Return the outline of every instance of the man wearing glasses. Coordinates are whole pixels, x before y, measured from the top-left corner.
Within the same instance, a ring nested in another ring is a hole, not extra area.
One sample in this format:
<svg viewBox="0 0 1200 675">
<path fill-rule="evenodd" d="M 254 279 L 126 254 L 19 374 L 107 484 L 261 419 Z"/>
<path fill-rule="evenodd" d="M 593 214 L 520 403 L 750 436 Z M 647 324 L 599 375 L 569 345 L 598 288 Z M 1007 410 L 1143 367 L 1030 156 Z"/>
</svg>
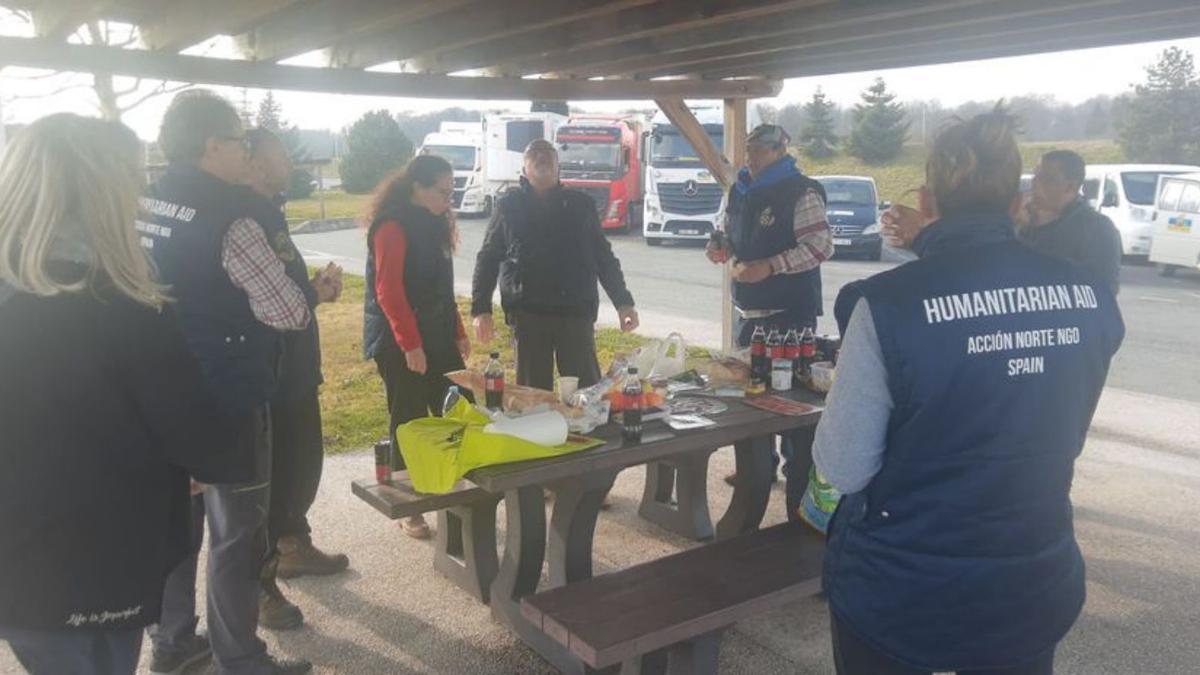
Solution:
<svg viewBox="0 0 1200 675">
<path fill-rule="evenodd" d="M 282 332 L 305 330 L 312 317 L 302 290 L 290 279 L 253 214 L 244 190 L 236 186 L 246 179 L 248 168 L 246 140 L 239 117 L 229 102 L 205 90 L 190 90 L 175 97 L 163 120 L 158 141 L 169 162 L 167 173 L 149 189 L 143 203 L 148 222 L 139 223 L 144 245 L 153 255 L 163 283 L 169 287 L 178 326 L 229 419 L 243 430 L 239 441 L 258 467 L 256 479 L 248 484 L 197 486 L 201 496 L 191 501 L 194 519 L 193 553 L 167 577 L 160 623 L 153 632 L 152 673 L 177 673 L 213 654 L 218 674 L 288 674 L 309 672 L 308 662 L 280 662 L 269 656 L 264 643 L 257 637 L 260 571 L 268 556 L 266 521 L 270 489 L 271 441 L 269 401 L 276 389 Z M 198 550 L 206 513 L 210 539 L 207 610 L 209 638 L 196 635 L 195 586 Z"/>
</svg>

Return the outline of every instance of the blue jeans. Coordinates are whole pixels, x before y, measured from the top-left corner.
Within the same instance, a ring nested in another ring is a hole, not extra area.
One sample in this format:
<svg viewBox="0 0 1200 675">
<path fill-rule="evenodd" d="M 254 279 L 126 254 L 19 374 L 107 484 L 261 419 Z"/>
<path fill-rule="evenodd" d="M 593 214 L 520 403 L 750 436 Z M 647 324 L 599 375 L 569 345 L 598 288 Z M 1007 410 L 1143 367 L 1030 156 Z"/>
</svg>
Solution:
<svg viewBox="0 0 1200 675">
<path fill-rule="evenodd" d="M 139 627 L 108 631 L 99 630 L 95 631 L 82 630 L 62 631 L 15 629 L 0 627 L 0 640 L 7 641 L 20 664 L 32 675 L 133 675 L 136 671 L 141 649 L 143 629 Z"/>
</svg>

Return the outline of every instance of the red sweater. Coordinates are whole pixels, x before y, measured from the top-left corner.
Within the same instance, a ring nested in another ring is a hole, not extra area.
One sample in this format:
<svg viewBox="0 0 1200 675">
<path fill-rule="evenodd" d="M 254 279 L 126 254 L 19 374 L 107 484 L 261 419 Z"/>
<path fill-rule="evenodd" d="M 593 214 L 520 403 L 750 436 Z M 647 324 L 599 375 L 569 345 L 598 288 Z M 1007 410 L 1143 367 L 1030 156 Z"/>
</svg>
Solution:
<svg viewBox="0 0 1200 675">
<path fill-rule="evenodd" d="M 407 250 L 407 238 L 404 229 L 393 220 L 380 224 L 376 230 L 373 244 L 376 269 L 375 289 L 378 303 L 388 320 L 398 345 L 405 352 L 423 349 L 423 341 L 418 329 L 417 319 L 408 300 L 404 279 Z M 457 319 L 457 339 L 467 337 L 460 313 Z"/>
</svg>

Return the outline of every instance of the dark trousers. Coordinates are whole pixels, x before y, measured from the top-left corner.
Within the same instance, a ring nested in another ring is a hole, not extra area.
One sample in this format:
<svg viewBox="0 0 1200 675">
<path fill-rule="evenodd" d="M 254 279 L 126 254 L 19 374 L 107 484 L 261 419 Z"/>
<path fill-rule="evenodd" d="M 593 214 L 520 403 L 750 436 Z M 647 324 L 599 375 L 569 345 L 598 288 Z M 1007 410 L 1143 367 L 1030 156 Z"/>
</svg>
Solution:
<svg viewBox="0 0 1200 675">
<path fill-rule="evenodd" d="M 7 641 L 21 666 L 32 675 L 134 675 L 138 663 L 142 641 L 141 627 L 116 630 L 86 630 L 64 631 L 15 629 L 0 627 L 0 640 Z"/>
<path fill-rule="evenodd" d="M 859 638 L 854 632 L 831 612 L 831 628 L 836 671 L 840 675 L 930 675 L 933 671 L 914 668 L 898 661 L 872 647 Z M 958 675 L 1053 675 L 1054 649 L 1032 662 L 1020 666 L 990 669 L 957 670 Z"/>
<path fill-rule="evenodd" d="M 781 434 L 778 455 L 774 456 L 774 464 L 777 468 L 780 461 L 779 456 L 783 457 L 787 516 L 789 520 L 797 520 L 804 493 L 807 486 L 807 470 L 808 462 L 794 462 L 796 444 L 793 440 L 793 434 Z M 778 329 L 784 336 L 788 330 L 794 329 L 801 331 L 807 327 L 816 330 L 817 318 L 811 315 L 801 315 L 791 312 L 784 312 L 764 318 L 746 319 L 738 318 L 735 328 L 735 334 L 738 346 L 744 348 L 749 347 L 753 333 L 758 326 L 762 326 L 765 332 L 769 334 L 772 329 Z"/>
<path fill-rule="evenodd" d="M 272 440 L 272 463 L 270 508 L 268 530 L 272 549 L 281 537 L 294 536 L 308 543 L 311 530 L 306 515 L 316 499 L 323 468 L 323 442 L 320 407 L 317 389 L 308 392 L 286 400 L 273 402 L 271 408 Z"/>
<path fill-rule="evenodd" d="M 550 391 L 554 390 L 554 371 L 556 362 L 559 376 L 578 377 L 580 390 L 596 384 L 601 376 L 596 354 L 594 321 L 586 317 L 562 316 L 518 312 L 515 319 L 514 334 L 516 345 L 517 384 Z"/>
<path fill-rule="evenodd" d="M 403 352 L 393 343 L 386 341 L 375 357 L 377 368 L 384 382 L 390 419 L 389 434 L 396 457 L 396 468 L 404 470 L 405 466 L 395 434 L 397 427 L 412 420 L 432 415 L 441 416 L 444 402 L 449 389 L 454 384 L 444 375 L 454 369 L 430 369 L 424 374 L 414 372 L 409 369 Z M 464 398 L 473 399 L 471 392 L 463 391 Z"/>
<path fill-rule="evenodd" d="M 270 499 L 271 436 L 269 408 L 265 406 L 260 410 L 246 416 L 243 436 L 240 440 L 256 460 L 256 478 L 248 483 L 210 485 L 199 500 L 193 499 L 193 514 L 197 530 L 206 517 L 210 541 L 207 569 L 207 625 L 218 674 L 225 675 L 262 672 L 267 661 L 266 646 L 257 636 L 261 570 L 270 554 L 268 545 L 267 516 Z M 178 651 L 196 627 L 195 596 L 199 538 L 193 542 L 195 552 L 173 570 L 166 580 L 162 614 L 159 625 L 151 633 L 155 650 L 170 653 Z"/>
</svg>

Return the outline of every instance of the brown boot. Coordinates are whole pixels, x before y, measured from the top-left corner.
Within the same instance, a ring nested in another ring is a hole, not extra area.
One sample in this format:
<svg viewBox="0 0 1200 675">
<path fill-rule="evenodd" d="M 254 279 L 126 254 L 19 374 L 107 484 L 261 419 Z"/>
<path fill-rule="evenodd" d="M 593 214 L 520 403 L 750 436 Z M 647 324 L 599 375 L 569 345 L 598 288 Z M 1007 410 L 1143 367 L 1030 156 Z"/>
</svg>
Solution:
<svg viewBox="0 0 1200 675">
<path fill-rule="evenodd" d="M 280 578 L 289 579 L 309 575 L 321 576 L 335 574 L 346 570 L 349 564 L 348 557 L 343 554 L 330 555 L 319 550 L 308 541 L 294 536 L 281 537 L 277 545 L 279 553 L 278 574 Z"/>
<path fill-rule="evenodd" d="M 259 625 L 270 630 L 289 630 L 298 628 L 303 625 L 304 620 L 302 610 L 284 597 L 276 582 L 276 561 L 272 561 L 264 569 L 260 584 Z"/>
<path fill-rule="evenodd" d="M 422 514 L 405 518 L 400 520 L 399 525 L 402 531 L 410 537 L 420 540 L 426 540 L 431 538 L 432 534 L 430 529 Z"/>
</svg>

